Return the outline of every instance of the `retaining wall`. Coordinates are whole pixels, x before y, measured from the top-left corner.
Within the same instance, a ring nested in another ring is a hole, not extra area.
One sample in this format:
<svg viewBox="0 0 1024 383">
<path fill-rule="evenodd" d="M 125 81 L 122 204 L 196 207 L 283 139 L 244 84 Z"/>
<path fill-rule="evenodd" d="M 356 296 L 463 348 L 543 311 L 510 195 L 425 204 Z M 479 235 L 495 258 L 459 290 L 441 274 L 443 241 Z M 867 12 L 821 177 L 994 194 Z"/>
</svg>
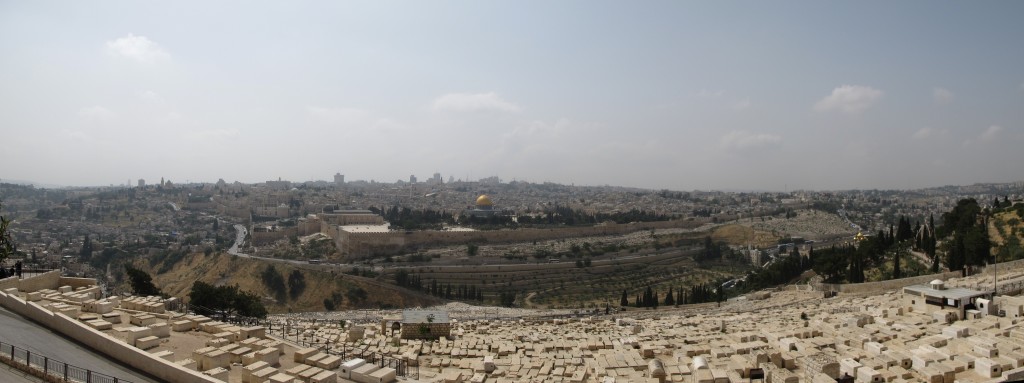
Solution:
<svg viewBox="0 0 1024 383">
<path fill-rule="evenodd" d="M 863 294 L 894 290 L 900 289 L 906 286 L 918 284 L 926 284 L 933 280 L 938 279 L 945 280 L 962 276 L 960 271 L 952 271 L 948 272 L 904 278 L 882 281 L 851 284 L 831 284 L 821 283 L 812 285 L 817 291 L 834 291 L 842 293 L 857 294 Z"/>
<path fill-rule="evenodd" d="M 581 227 L 551 228 L 527 228 L 511 230 L 453 231 L 424 230 L 420 231 L 398 231 L 379 233 L 348 233 L 335 226 L 321 231 L 333 237 L 339 250 L 346 256 L 361 256 L 391 254 L 399 253 L 410 247 L 444 245 L 455 245 L 467 243 L 500 243 L 523 242 L 579 237 L 585 237 L 626 234 L 645 230 L 675 228 L 696 228 L 708 222 L 707 220 L 669 220 L 671 221 L 639 222 L 624 224 L 611 223 L 600 225 Z"/>
<path fill-rule="evenodd" d="M 61 277 L 59 270 L 54 270 L 49 272 L 29 278 L 21 279 L 15 277 L 11 277 L 0 280 L 0 291 L 10 288 L 17 288 L 22 291 L 37 291 L 45 289 L 58 289 Z M 94 285 L 96 280 L 89 279 Z"/>
<path fill-rule="evenodd" d="M 63 314 L 51 312 L 33 302 L 27 302 L 17 297 L 0 292 L 0 305 L 37 323 L 72 338 L 81 343 L 109 357 L 114 358 L 133 368 L 147 373 L 164 381 L 177 382 L 195 382 L 222 383 L 222 381 L 182 367 L 127 344 L 106 334 L 91 328 L 79 321 Z"/>
</svg>

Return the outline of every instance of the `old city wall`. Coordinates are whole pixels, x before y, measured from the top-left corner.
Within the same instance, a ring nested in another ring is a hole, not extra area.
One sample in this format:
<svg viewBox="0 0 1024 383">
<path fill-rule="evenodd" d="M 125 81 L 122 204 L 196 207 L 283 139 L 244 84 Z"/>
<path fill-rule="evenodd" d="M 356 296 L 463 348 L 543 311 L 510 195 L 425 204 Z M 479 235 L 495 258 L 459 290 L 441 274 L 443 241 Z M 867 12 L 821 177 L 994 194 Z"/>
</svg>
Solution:
<svg viewBox="0 0 1024 383">
<path fill-rule="evenodd" d="M 225 203 L 222 197 L 214 196 L 213 201 L 216 210 L 218 214 L 241 219 L 248 223 L 251 217 L 249 206 L 235 205 Z"/>
<path fill-rule="evenodd" d="M 525 242 L 566 238 L 619 235 L 645 230 L 675 228 L 697 228 L 705 221 L 687 220 L 673 220 L 671 221 L 643 222 L 624 224 L 611 224 L 593 226 L 543 229 L 529 228 L 513 230 L 475 231 L 419 231 L 376 233 L 347 233 L 339 230 L 330 234 L 338 233 L 334 237 L 342 254 L 361 256 L 377 254 L 395 254 L 410 248 L 430 246 L 457 245 L 467 243 L 502 243 Z"/>
<path fill-rule="evenodd" d="M 213 383 L 221 381 L 194 371 L 182 368 L 170 362 L 121 341 L 106 334 L 91 328 L 79 321 L 62 314 L 51 312 L 33 302 L 27 302 L 19 297 L 0 292 L 0 305 L 37 323 L 74 339 L 101 353 L 136 369 L 147 373 L 164 381 L 181 382 L 208 382 Z"/>
<path fill-rule="evenodd" d="M 251 239 L 253 245 L 263 245 L 294 236 L 304 236 L 321 232 L 321 224 L 319 220 L 307 220 L 299 222 L 296 226 L 290 227 L 280 228 L 274 231 L 250 231 Z"/>
</svg>

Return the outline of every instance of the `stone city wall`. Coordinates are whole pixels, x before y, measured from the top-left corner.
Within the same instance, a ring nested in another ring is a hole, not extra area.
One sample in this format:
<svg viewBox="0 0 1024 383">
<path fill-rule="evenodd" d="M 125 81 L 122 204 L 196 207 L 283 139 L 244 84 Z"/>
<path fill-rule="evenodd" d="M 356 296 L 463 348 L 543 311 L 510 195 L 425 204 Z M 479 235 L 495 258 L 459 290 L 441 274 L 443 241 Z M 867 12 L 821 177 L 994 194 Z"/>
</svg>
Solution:
<svg viewBox="0 0 1024 383">
<path fill-rule="evenodd" d="M 296 226 L 280 228 L 274 231 L 262 231 L 258 232 L 250 229 L 251 240 L 253 245 L 263 245 L 294 236 L 304 236 L 322 232 L 321 228 L 321 224 L 319 220 L 300 220 Z"/>
<path fill-rule="evenodd" d="M 117 360 L 133 368 L 147 373 L 164 381 L 175 382 L 202 382 L 217 383 L 221 381 L 194 371 L 183 368 L 143 350 L 139 349 L 101 332 L 93 329 L 81 322 L 63 314 L 51 312 L 33 302 L 27 302 L 17 297 L 0 292 L 0 305 L 37 323 L 74 339 L 97 351 Z"/>
<path fill-rule="evenodd" d="M 435 231 L 431 230 L 402 232 L 398 231 L 379 233 L 349 233 L 340 229 L 327 229 L 327 234 L 332 236 L 342 254 L 348 256 L 362 256 L 396 254 L 411 248 L 430 246 L 457 245 L 467 243 L 499 243 L 526 242 L 567 238 L 615 235 L 620 235 L 645 230 L 675 228 L 695 228 L 704 224 L 705 220 L 671 220 L 673 221 L 643 222 L 624 224 L 609 223 L 595 226 L 539 229 L 529 228 L 510 230 L 465 231 Z"/>
</svg>

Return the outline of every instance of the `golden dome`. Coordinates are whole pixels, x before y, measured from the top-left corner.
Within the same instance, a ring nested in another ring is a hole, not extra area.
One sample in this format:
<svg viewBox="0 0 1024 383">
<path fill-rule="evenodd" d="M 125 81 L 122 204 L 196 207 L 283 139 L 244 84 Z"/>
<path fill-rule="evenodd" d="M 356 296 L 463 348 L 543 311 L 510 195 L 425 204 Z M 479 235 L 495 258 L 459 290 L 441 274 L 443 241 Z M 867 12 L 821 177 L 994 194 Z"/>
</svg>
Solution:
<svg viewBox="0 0 1024 383">
<path fill-rule="evenodd" d="M 480 195 L 476 200 L 476 206 L 493 206 L 493 203 L 491 199 L 486 195 Z"/>
</svg>

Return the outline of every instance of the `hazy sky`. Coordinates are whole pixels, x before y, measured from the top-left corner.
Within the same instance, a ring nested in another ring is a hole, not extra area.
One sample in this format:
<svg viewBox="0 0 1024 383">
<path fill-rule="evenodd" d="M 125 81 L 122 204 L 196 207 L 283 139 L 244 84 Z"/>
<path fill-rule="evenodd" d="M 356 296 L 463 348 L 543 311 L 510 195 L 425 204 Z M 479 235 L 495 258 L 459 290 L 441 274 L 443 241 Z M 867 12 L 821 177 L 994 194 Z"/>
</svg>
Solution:
<svg viewBox="0 0 1024 383">
<path fill-rule="evenodd" d="M 368 1 L 364 2 L 260 1 L 0 1 L 0 178 L 66 185 L 125 184 L 129 179 L 199 181 L 329 180 L 338 171 L 347 178 L 392 182 L 415 174 L 422 180 L 434 174 L 474 179 L 494 175 L 510 180 L 678 189 L 797 189 L 900 188 L 1024 180 L 1024 2 L 808 1 L 693 2 L 627 1 Z"/>
</svg>

